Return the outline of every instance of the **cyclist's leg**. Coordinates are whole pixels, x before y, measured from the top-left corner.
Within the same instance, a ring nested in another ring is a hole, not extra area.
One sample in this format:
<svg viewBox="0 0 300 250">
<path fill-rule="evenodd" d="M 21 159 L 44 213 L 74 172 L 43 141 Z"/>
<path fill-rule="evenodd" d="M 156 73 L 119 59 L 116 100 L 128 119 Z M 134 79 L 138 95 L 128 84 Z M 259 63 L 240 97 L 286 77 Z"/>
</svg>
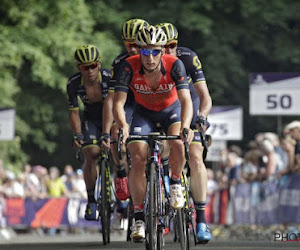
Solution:
<svg viewBox="0 0 300 250">
<path fill-rule="evenodd" d="M 146 180 L 145 169 L 147 162 L 148 150 L 148 146 L 147 142 L 143 141 L 133 141 L 128 142 L 128 148 L 130 153 L 131 161 L 131 168 L 129 178 L 129 188 L 132 200 L 134 212 L 134 216 L 135 222 L 133 225 L 132 236 L 133 240 L 141 240 L 145 238 L 145 232 L 144 201 L 146 190 Z M 138 135 L 147 134 L 153 130 L 153 126 L 151 121 L 145 115 L 141 115 L 139 112 L 135 112 L 132 122 L 130 130 L 130 134 Z"/>
<path fill-rule="evenodd" d="M 88 202 L 86 210 L 85 217 L 88 220 L 93 220 L 97 219 L 97 207 L 95 199 L 95 187 L 97 176 L 97 167 L 98 159 L 100 152 L 100 147 L 92 143 L 94 138 L 99 138 L 101 134 L 100 135 L 100 130 L 98 126 L 89 121 L 84 121 L 82 125 L 82 132 L 84 136 L 84 141 L 86 142 L 83 146 L 84 161 L 83 168 L 84 181 L 85 181 L 88 197 Z"/>
<path fill-rule="evenodd" d="M 201 243 L 207 243 L 211 239 L 211 235 L 208 226 L 206 225 L 205 216 L 206 195 L 207 185 L 207 172 L 202 156 L 203 151 L 203 147 L 201 143 L 200 138 L 199 132 L 195 132 L 195 136 L 193 141 L 190 146 L 190 158 L 189 162 L 190 170 L 190 187 L 192 194 L 196 211 L 197 235 L 198 241 Z"/>
<path fill-rule="evenodd" d="M 169 161 L 172 172 L 171 174 L 170 187 L 170 194 L 171 192 L 170 202 L 171 206 L 177 209 L 182 208 L 184 204 L 184 200 L 181 188 L 181 184 L 180 180 L 181 174 L 185 164 L 184 146 L 181 140 L 170 140 L 169 142 L 171 150 L 169 158 Z M 180 122 L 180 111 L 181 107 L 179 102 L 175 102 L 175 103 L 163 111 L 161 112 L 164 118 L 162 124 L 162 126 L 167 135 L 179 135 L 181 123 Z"/>
<path fill-rule="evenodd" d="M 114 163 L 115 163 L 116 169 L 116 176 L 115 180 L 116 192 L 117 198 L 121 200 L 125 200 L 129 197 L 128 182 L 127 176 L 128 170 L 128 165 L 126 159 L 126 150 L 125 145 L 122 145 L 122 160 L 119 159 L 117 150 L 117 146 L 116 144 L 112 144 L 111 149 L 112 154 Z M 124 107 L 127 125 L 130 126 L 134 109 L 134 104 L 132 103 L 127 102 Z M 111 130 L 112 138 L 116 140 L 118 139 L 118 129 L 116 125 L 117 124 L 114 124 Z"/>
</svg>

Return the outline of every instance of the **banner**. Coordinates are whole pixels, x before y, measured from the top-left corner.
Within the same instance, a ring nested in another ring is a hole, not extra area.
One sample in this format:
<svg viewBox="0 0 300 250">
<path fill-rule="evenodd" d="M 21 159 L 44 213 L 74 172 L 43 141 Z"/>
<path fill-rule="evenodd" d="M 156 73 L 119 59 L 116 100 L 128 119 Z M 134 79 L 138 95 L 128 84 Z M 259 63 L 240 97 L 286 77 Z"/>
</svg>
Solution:
<svg viewBox="0 0 300 250">
<path fill-rule="evenodd" d="M 0 141 L 5 141 L 12 140 L 14 139 L 15 131 L 15 110 L 11 108 L 0 108 Z"/>
<path fill-rule="evenodd" d="M 251 73 L 250 76 L 250 91 L 249 95 L 250 105 L 250 115 L 300 115 L 300 108 L 300 73 Z"/>
<path fill-rule="evenodd" d="M 211 135 L 213 140 L 241 140 L 243 137 L 243 109 L 238 106 L 214 106 L 211 111 L 209 115 L 208 119 L 211 125 L 209 129 L 207 130 L 207 134 Z"/>
</svg>

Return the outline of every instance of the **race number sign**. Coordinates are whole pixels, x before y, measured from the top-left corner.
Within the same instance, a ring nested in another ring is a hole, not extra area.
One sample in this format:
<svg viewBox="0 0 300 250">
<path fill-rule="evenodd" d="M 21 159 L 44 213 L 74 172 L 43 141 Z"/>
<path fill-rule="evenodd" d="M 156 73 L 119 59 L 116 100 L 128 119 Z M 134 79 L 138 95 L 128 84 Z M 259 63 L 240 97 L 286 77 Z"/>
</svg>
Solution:
<svg viewBox="0 0 300 250">
<path fill-rule="evenodd" d="M 243 137 L 243 127 L 242 123 L 243 117 L 243 111 L 241 107 L 233 106 L 214 106 L 211 111 L 208 117 L 208 121 L 209 121 L 211 125 L 209 129 L 207 130 L 207 134 L 211 135 L 213 140 L 241 140 Z"/>
<path fill-rule="evenodd" d="M 225 141 L 213 140 L 211 145 L 209 146 L 206 159 L 208 161 L 215 161 L 217 162 L 222 160 L 222 153 L 227 147 L 227 142 Z"/>
<path fill-rule="evenodd" d="M 0 107 L 0 141 L 5 141 L 12 140 L 14 139 L 15 129 L 15 110 L 13 109 L 1 109 Z"/>
<path fill-rule="evenodd" d="M 300 115 L 300 73 L 251 73 L 250 76 L 250 115 Z"/>
</svg>

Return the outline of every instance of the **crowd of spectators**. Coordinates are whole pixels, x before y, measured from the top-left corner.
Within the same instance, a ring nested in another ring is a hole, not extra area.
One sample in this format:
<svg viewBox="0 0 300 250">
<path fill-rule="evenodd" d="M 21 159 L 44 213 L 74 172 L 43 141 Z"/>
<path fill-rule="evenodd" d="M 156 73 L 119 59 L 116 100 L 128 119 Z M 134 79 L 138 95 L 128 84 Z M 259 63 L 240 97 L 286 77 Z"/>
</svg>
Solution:
<svg viewBox="0 0 300 250">
<path fill-rule="evenodd" d="M 208 194 L 212 194 L 216 190 L 229 188 L 230 186 L 243 182 L 264 181 L 277 179 L 292 172 L 300 172 L 300 121 L 293 121 L 284 128 L 282 139 L 275 133 L 268 132 L 256 134 L 254 139 L 250 141 L 244 151 L 238 145 L 232 145 L 222 152 L 222 160 L 217 164 L 217 168 L 212 169 L 208 169 Z M 62 175 L 57 167 L 53 166 L 48 169 L 40 165 L 32 166 L 29 164 L 25 164 L 21 172 L 17 174 L 5 168 L 2 160 L 0 158 L 0 199 L 7 198 L 25 198 L 29 197 L 33 199 L 52 197 L 63 197 L 87 199 L 82 169 L 75 170 L 70 164 L 64 166 Z"/>
<path fill-rule="evenodd" d="M 245 182 L 256 182 L 271 181 L 280 179 L 281 177 L 291 173 L 300 173 L 300 121 L 293 121 L 284 128 L 281 139 L 277 134 L 269 132 L 261 133 L 256 134 L 253 140 L 249 142 L 244 152 L 238 145 L 232 145 L 222 152 L 222 160 L 218 164 L 215 173 L 208 172 L 208 188 L 209 192 L 212 181 L 216 182 L 213 186 L 215 190 L 228 188 L 232 185 Z M 215 177 L 210 177 L 214 174 Z"/>
<path fill-rule="evenodd" d="M 63 174 L 61 176 L 59 168 L 53 166 L 48 169 L 42 165 L 32 166 L 29 164 L 24 164 L 22 171 L 17 174 L 5 168 L 1 159 L 0 160 L 0 197 L 5 198 L 25 198 L 40 199 L 53 197 L 55 198 L 59 197 L 78 198 L 86 199 L 87 197 L 85 189 L 85 184 L 83 178 L 83 173 L 81 169 L 75 171 L 71 165 L 67 164 L 64 168 Z"/>
<path fill-rule="evenodd" d="M 286 126 L 281 136 L 271 132 L 259 133 L 248 144 L 244 152 L 238 145 L 232 145 L 222 152 L 222 160 L 215 165 L 217 167 L 208 168 L 208 184 L 207 189 L 208 197 L 218 190 L 229 190 L 232 185 L 236 185 L 245 182 L 259 182 L 279 180 L 282 177 L 292 173 L 296 173 L 300 174 L 300 121 L 293 121 Z M 29 164 L 24 164 L 22 171 L 16 174 L 5 167 L 3 162 L 0 158 L 0 229 L 2 224 L 1 220 L 5 203 L 5 198 L 25 198 L 38 199 L 63 197 L 72 198 L 87 199 L 86 189 L 82 169 L 74 170 L 72 166 L 68 164 L 64 166 L 62 175 L 58 167 L 53 166 L 49 168 L 40 165 L 32 166 Z"/>
</svg>

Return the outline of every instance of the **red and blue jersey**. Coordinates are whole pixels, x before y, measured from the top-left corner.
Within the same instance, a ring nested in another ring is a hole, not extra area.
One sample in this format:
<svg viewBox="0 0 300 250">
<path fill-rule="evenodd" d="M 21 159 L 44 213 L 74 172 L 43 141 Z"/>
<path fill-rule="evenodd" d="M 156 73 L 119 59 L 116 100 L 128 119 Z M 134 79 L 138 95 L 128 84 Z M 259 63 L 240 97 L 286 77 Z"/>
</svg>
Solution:
<svg viewBox="0 0 300 250">
<path fill-rule="evenodd" d="M 181 89 L 189 89 L 189 86 L 184 65 L 181 60 L 174 56 L 165 54 L 161 58 L 161 70 L 162 76 L 159 81 L 156 90 L 152 89 L 145 76 L 145 74 L 141 64 L 141 60 L 139 55 L 128 57 L 122 65 L 116 80 L 115 91 L 121 91 L 128 92 L 129 88 L 133 91 L 136 102 L 147 109 L 155 111 L 160 111 L 172 105 L 178 98 L 177 91 Z"/>
</svg>

